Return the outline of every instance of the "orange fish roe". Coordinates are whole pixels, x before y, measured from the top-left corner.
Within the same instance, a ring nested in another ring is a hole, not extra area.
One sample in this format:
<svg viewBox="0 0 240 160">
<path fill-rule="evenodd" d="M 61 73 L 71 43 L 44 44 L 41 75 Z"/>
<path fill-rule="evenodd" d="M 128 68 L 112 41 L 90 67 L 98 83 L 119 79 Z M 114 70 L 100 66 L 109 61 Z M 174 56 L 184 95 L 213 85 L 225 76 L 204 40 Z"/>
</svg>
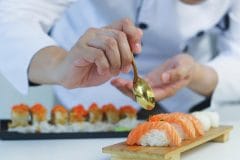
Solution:
<svg viewBox="0 0 240 160">
<path fill-rule="evenodd" d="M 30 110 L 31 110 L 32 114 L 33 114 L 37 115 L 40 120 L 44 120 L 46 117 L 47 110 L 46 109 L 42 104 L 38 103 L 34 105 L 33 105 Z"/>
<path fill-rule="evenodd" d="M 78 105 L 73 107 L 71 111 L 73 113 L 74 113 L 79 116 L 83 116 L 84 117 L 88 115 L 88 112 L 84 109 L 83 105 L 79 105 L 81 104 Z"/>
<path fill-rule="evenodd" d="M 96 103 L 92 103 L 90 106 L 88 111 L 92 111 L 101 110 Z"/>
<path fill-rule="evenodd" d="M 75 106 L 71 109 L 70 116 L 70 123 L 81 122 L 85 121 L 86 117 L 87 117 L 88 113 L 84 108 L 83 106 L 79 104 L 80 105 Z"/>
<path fill-rule="evenodd" d="M 115 106 L 113 104 L 109 103 L 110 104 L 103 105 L 102 109 L 104 113 L 105 112 L 112 111 L 117 112 L 117 110 Z"/>
<path fill-rule="evenodd" d="M 92 103 L 90 106 L 88 112 L 89 110 L 89 121 L 92 123 L 94 123 L 102 121 L 103 117 L 103 112 L 101 108 L 99 108 L 99 107 L 96 103 Z"/>
<path fill-rule="evenodd" d="M 137 111 L 133 106 L 129 105 L 124 105 L 126 106 L 122 106 L 120 109 L 120 114 L 128 113 L 133 114 L 135 115 L 137 112 Z"/>
<path fill-rule="evenodd" d="M 68 112 L 63 106 L 59 105 L 55 105 L 52 110 L 51 113 L 58 112 L 64 113 Z"/>
<path fill-rule="evenodd" d="M 12 111 L 16 112 L 20 114 L 22 114 L 28 112 L 29 112 L 29 106 L 25 104 L 17 104 L 19 105 L 15 105 L 12 107 Z"/>
</svg>

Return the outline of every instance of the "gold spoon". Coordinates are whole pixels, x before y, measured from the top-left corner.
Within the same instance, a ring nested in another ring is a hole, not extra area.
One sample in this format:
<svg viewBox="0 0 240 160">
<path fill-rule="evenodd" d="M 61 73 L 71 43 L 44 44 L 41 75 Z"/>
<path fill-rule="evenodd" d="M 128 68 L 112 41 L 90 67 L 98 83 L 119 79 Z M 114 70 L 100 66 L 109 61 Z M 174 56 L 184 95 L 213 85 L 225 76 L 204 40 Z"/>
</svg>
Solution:
<svg viewBox="0 0 240 160">
<path fill-rule="evenodd" d="M 135 62 L 134 57 L 132 63 L 134 73 L 133 86 L 133 93 L 135 97 L 135 99 L 140 105 L 142 107 L 147 110 L 152 110 L 155 106 L 155 101 L 154 94 L 152 89 L 146 81 L 138 76 L 138 71 Z"/>
</svg>

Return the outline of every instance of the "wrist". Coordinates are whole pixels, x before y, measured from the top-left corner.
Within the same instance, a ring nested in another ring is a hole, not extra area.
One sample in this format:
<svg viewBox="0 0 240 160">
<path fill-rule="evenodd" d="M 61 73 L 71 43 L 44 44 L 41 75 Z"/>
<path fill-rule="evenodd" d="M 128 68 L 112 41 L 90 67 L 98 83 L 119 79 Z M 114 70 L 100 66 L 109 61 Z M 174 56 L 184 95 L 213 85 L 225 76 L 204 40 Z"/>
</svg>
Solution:
<svg viewBox="0 0 240 160">
<path fill-rule="evenodd" d="M 32 60 L 29 66 L 28 77 L 31 82 L 39 84 L 59 84 L 59 79 L 61 72 L 59 66 L 61 65 L 67 54 L 67 52 L 63 49 L 59 47 L 54 46 L 50 46 L 42 49 L 38 51 L 32 59 Z"/>
<path fill-rule="evenodd" d="M 62 78 L 63 79 L 66 73 L 65 71 L 66 65 L 66 61 L 68 53 L 64 49 L 60 48 L 57 48 L 55 52 L 57 52 L 57 54 L 56 54 L 54 59 L 51 64 L 51 68 L 49 74 L 51 74 L 52 84 L 62 85 L 62 80 L 63 82 Z"/>
<path fill-rule="evenodd" d="M 189 83 L 188 87 L 194 91 L 195 91 L 205 96 L 210 96 L 214 91 L 217 85 L 218 81 L 218 77 L 216 71 L 212 68 L 208 66 L 197 63 L 196 63 L 192 78 L 191 82 Z"/>
<path fill-rule="evenodd" d="M 193 68 L 191 80 L 188 86 L 190 87 L 198 83 L 198 82 L 201 78 L 203 76 L 202 65 L 198 64 L 200 63 L 195 62 Z"/>
</svg>

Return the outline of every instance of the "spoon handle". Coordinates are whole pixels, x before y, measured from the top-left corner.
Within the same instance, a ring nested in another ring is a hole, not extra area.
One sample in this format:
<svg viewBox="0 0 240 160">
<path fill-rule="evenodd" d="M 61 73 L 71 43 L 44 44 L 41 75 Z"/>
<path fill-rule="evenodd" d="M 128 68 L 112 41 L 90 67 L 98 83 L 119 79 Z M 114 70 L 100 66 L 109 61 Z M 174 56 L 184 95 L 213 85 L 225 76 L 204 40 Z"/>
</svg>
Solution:
<svg viewBox="0 0 240 160">
<path fill-rule="evenodd" d="M 133 82 L 136 83 L 138 78 L 138 72 L 134 58 L 133 56 L 132 64 L 134 73 L 134 77 Z"/>
</svg>

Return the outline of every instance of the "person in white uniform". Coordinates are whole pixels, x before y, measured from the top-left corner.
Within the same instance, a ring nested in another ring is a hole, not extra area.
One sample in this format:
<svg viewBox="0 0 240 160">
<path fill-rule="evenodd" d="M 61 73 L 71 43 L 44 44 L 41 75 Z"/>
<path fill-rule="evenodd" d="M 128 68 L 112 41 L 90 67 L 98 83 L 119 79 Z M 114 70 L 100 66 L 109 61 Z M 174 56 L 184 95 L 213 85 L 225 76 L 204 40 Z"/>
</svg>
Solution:
<svg viewBox="0 0 240 160">
<path fill-rule="evenodd" d="M 132 0 L 125 1 L 119 0 L 81 0 L 77 1 L 69 0 L 40 0 L 36 1 L 26 0 L 19 1 L 15 0 L 0 1 L 0 72 L 23 94 L 27 94 L 30 81 L 37 84 L 53 84 L 56 96 L 63 105 L 70 107 L 79 103 L 87 107 L 93 102 L 103 105 L 110 102 L 118 106 L 130 104 L 138 108 L 138 104 L 131 99 L 131 80 L 133 76 L 132 71 L 128 74 L 131 62 L 131 52 L 142 52 L 135 57 L 139 72 L 153 87 L 157 101 L 169 112 L 176 111 L 188 112 L 191 107 L 211 96 L 211 104 L 218 104 L 228 102 L 239 101 L 240 97 L 240 62 L 240 1 L 236 0 Z M 197 42 L 207 35 L 214 34 L 217 39 L 215 52 L 203 52 L 196 47 Z M 116 74 L 121 78 L 115 78 Z M 139 30 L 138 27 L 142 29 L 143 33 Z"/>
</svg>

